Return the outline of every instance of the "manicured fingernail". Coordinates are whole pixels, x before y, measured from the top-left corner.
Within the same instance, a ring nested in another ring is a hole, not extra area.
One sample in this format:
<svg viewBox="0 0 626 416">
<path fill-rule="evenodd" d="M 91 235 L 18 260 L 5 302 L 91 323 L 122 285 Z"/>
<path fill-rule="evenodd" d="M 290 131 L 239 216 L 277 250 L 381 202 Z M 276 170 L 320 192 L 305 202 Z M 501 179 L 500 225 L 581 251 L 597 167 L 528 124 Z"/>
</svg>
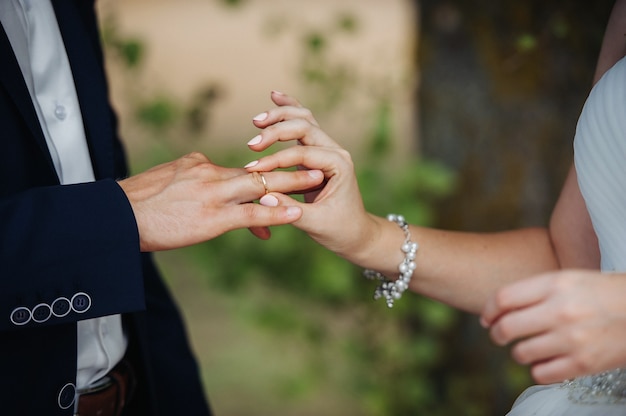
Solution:
<svg viewBox="0 0 626 416">
<path fill-rule="evenodd" d="M 266 112 L 264 112 L 259 114 L 254 117 L 253 118 L 254 121 L 261 121 L 265 120 L 268 116 L 268 113 Z"/>
<path fill-rule="evenodd" d="M 276 90 L 272 90 L 273 95 L 274 94 L 281 95 L 285 95 L 285 94 L 281 92 Z"/>
<path fill-rule="evenodd" d="M 255 161 L 252 161 L 245 165 L 244 168 L 248 168 L 256 166 L 259 162 L 258 160 L 253 160 Z"/>
<path fill-rule="evenodd" d="M 262 137 L 261 135 L 257 135 L 248 142 L 247 145 L 249 145 L 249 146 L 258 144 L 262 141 Z"/>
<path fill-rule="evenodd" d="M 270 194 L 267 194 L 260 198 L 259 203 L 264 206 L 266 206 L 273 207 L 278 206 L 279 201 L 276 197 Z"/>
</svg>

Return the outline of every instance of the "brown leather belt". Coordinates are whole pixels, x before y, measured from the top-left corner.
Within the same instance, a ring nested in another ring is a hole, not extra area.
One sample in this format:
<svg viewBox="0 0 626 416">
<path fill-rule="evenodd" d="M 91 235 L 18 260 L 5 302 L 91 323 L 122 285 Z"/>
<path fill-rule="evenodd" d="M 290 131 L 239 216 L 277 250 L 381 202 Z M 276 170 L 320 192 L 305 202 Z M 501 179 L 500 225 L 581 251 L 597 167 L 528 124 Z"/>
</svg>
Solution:
<svg viewBox="0 0 626 416">
<path fill-rule="evenodd" d="M 131 398 L 135 385 L 135 379 L 133 369 L 128 361 L 123 360 L 100 381 L 95 385 L 89 388 L 79 392 L 77 416 L 120 416 L 125 407 Z"/>
</svg>

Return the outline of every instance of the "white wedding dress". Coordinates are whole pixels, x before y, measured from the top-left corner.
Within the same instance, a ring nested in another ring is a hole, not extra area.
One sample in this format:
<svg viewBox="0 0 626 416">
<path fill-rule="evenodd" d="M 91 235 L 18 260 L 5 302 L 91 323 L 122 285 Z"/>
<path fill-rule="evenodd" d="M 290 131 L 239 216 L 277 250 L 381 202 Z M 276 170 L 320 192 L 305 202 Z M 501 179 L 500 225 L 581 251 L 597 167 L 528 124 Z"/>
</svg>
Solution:
<svg viewBox="0 0 626 416">
<path fill-rule="evenodd" d="M 586 102 L 578 122 L 574 143 L 574 158 L 578 181 L 598 238 L 601 254 L 601 267 L 604 272 L 626 272 L 626 57 L 608 71 L 592 90 Z M 563 383 L 529 388 L 518 398 L 508 416 L 555 416 L 559 415 L 578 416 L 609 416 L 626 415 L 626 369 L 618 369 L 597 375 L 579 378 Z"/>
</svg>

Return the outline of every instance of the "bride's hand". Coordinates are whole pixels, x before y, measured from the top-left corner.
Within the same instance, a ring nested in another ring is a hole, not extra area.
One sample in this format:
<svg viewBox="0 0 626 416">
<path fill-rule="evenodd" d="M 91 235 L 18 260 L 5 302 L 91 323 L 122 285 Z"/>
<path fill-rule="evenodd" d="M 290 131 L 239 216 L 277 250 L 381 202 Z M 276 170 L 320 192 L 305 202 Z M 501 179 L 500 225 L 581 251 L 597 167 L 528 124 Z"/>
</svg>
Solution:
<svg viewBox="0 0 626 416">
<path fill-rule="evenodd" d="M 292 141 L 298 144 L 261 158 L 246 165 L 248 171 L 265 172 L 280 168 L 299 167 L 297 168 L 322 171 L 325 179 L 323 187 L 310 190 L 305 195 L 306 204 L 300 203 L 283 193 L 271 192 L 261 199 L 261 203 L 267 205 L 296 205 L 302 207 L 303 216 L 293 224 L 306 232 L 321 245 L 350 260 L 354 260 L 374 236 L 377 222 L 365 211 L 358 186 L 351 155 L 321 130 L 311 111 L 301 106 L 295 98 L 272 91 L 271 99 L 277 106 L 254 117 L 253 123 L 263 130 L 247 144 L 253 151 L 263 151 L 275 143 Z M 268 183 L 268 188 L 272 191 L 272 186 Z"/>
<path fill-rule="evenodd" d="M 487 302 L 481 317 L 483 325 L 489 327 L 491 338 L 499 345 L 514 343 L 511 353 L 515 360 L 521 364 L 530 365 L 533 378 L 540 383 L 558 382 L 578 376 L 587 375 L 625 366 L 626 360 L 626 275 L 622 274 L 605 274 L 593 271 L 566 271 L 547 274 L 515 282 L 501 289 Z"/>
</svg>

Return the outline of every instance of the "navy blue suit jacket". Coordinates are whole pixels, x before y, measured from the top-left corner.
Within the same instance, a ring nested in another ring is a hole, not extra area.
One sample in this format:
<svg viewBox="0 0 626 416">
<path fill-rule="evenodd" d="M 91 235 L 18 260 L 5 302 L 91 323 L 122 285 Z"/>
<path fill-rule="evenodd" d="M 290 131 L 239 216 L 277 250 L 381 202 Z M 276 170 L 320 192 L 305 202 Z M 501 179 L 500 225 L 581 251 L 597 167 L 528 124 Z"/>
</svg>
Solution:
<svg viewBox="0 0 626 416">
<path fill-rule="evenodd" d="M 127 175 L 124 153 L 116 131 L 116 119 L 110 107 L 94 5 L 91 0 L 52 0 L 73 73 L 96 179 L 94 183 L 60 186 L 29 94 L 4 29 L 0 30 L 0 413 L 8 415 L 71 415 L 76 370 L 76 324 L 78 320 L 121 313 L 130 341 L 128 353 L 138 371 L 139 387 L 130 414 L 163 415 L 208 415 L 209 411 L 204 397 L 196 364 L 189 347 L 179 314 L 149 255 L 140 253 L 137 227 L 129 202 L 115 180 Z"/>
</svg>

